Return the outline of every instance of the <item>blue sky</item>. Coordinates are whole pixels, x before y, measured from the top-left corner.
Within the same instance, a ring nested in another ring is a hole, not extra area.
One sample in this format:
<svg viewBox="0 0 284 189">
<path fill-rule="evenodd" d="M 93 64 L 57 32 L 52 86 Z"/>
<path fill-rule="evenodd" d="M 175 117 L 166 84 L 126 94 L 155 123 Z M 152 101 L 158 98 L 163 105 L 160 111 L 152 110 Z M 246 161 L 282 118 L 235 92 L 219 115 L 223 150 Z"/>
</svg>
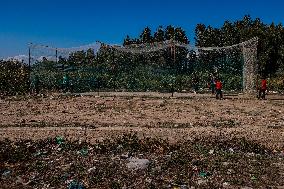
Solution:
<svg viewBox="0 0 284 189">
<path fill-rule="evenodd" d="M 0 58 L 22 54 L 27 54 L 27 44 L 30 42 L 45 44 L 58 47 L 69 47 L 78 46 L 91 43 L 98 40 L 103 42 L 121 44 L 125 36 L 128 34 L 132 37 L 138 36 L 144 27 L 149 26 L 154 30 L 160 25 L 165 26 L 169 25 L 180 26 L 185 29 L 190 40 L 193 42 L 195 25 L 201 23 L 217 27 L 221 26 L 225 20 L 235 21 L 242 18 L 244 15 L 249 14 L 254 18 L 258 17 L 266 23 L 283 23 L 284 15 L 284 1 L 280 0 L 173 0 L 1 0 L 0 5 Z"/>
</svg>

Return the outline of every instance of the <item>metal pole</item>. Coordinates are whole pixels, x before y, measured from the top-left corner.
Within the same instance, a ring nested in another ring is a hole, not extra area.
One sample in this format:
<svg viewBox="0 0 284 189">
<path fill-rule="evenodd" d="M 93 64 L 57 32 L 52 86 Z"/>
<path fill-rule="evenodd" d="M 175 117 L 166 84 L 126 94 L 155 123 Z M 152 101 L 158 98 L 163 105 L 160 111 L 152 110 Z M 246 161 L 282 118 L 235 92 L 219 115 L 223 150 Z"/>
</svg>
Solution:
<svg viewBox="0 0 284 189">
<path fill-rule="evenodd" d="M 31 50 L 30 45 L 31 47 L 32 43 L 30 43 L 28 49 L 28 69 L 29 83 L 28 82 L 29 86 L 29 93 L 31 93 Z"/>
<path fill-rule="evenodd" d="M 176 61 L 176 48 L 175 43 L 173 40 L 171 47 L 171 51 L 173 55 L 173 69 L 177 68 L 176 67 L 175 63 Z M 171 94 L 172 98 L 174 94 L 174 83 L 172 83 L 172 96 Z M 177 77 L 177 72 L 176 75 Z M 176 81 L 176 76 L 175 79 Z"/>
<path fill-rule="evenodd" d="M 114 72 L 116 72 L 115 57 L 115 52 L 113 47 L 112 49 L 112 61 L 113 63 L 112 70 L 114 78 L 114 92 L 116 89 L 116 81 L 117 77 L 116 79 L 116 73 Z"/>
<path fill-rule="evenodd" d="M 176 69 L 175 85 L 176 87 L 177 85 L 177 80 L 178 82 L 177 77 L 179 73 L 179 68 L 177 64 L 176 66 L 176 49 L 175 40 L 174 42 L 174 65 Z"/>
<path fill-rule="evenodd" d="M 56 47 L 56 65 L 58 62 L 58 51 Z"/>
<path fill-rule="evenodd" d="M 30 70 L 31 64 L 31 52 L 30 45 L 28 49 L 28 53 L 29 59 L 28 60 L 29 68 Z"/>
</svg>

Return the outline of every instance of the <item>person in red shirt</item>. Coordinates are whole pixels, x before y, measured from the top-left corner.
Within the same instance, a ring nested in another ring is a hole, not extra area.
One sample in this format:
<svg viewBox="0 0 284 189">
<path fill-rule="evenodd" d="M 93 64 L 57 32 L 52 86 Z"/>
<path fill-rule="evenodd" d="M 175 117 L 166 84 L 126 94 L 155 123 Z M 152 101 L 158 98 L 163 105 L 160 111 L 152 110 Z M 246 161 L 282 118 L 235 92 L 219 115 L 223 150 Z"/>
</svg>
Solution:
<svg viewBox="0 0 284 189">
<path fill-rule="evenodd" d="M 221 83 L 220 79 L 217 79 L 215 84 L 216 88 L 216 99 L 223 99 L 222 88 L 222 81 Z"/>
<path fill-rule="evenodd" d="M 265 78 L 262 78 L 261 83 L 261 85 L 259 89 L 259 98 L 264 99 L 265 99 L 266 92 L 267 88 L 267 82 Z"/>
</svg>

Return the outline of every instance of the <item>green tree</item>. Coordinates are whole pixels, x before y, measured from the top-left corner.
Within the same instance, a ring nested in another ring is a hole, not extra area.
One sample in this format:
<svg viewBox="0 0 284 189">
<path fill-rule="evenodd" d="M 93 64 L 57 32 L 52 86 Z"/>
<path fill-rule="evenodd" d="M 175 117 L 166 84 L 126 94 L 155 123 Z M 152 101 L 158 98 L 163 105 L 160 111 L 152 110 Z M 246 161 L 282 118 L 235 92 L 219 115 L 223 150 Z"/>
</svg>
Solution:
<svg viewBox="0 0 284 189">
<path fill-rule="evenodd" d="M 27 93 L 29 88 L 29 70 L 28 66 L 18 61 L 6 61 L 0 60 L 0 94 L 8 95 L 23 94 Z"/>
<path fill-rule="evenodd" d="M 176 29 L 175 27 L 175 32 L 174 37 L 175 35 L 174 39 L 179 42 L 186 44 L 189 44 L 189 41 L 187 36 L 186 35 L 185 29 L 184 31 L 181 27 L 177 27 Z"/>
<path fill-rule="evenodd" d="M 154 34 L 154 41 L 157 42 L 161 42 L 165 40 L 165 33 L 162 26 L 159 26 L 155 33 Z"/>
<path fill-rule="evenodd" d="M 93 63 L 95 59 L 95 56 L 94 49 L 91 48 L 87 50 L 86 55 L 86 62 L 89 64 Z"/>
<path fill-rule="evenodd" d="M 153 42 L 153 38 L 151 33 L 151 29 L 148 27 L 146 27 L 143 31 L 140 36 L 140 39 L 141 43 L 149 43 Z"/>
<path fill-rule="evenodd" d="M 71 53 L 68 59 L 68 63 L 71 65 L 83 65 L 81 64 L 85 63 L 86 59 L 86 52 L 82 50 L 83 51 L 78 51 Z"/>
<path fill-rule="evenodd" d="M 123 45 L 124 46 L 129 45 L 133 43 L 133 42 L 129 35 L 128 34 L 124 40 Z"/>
<path fill-rule="evenodd" d="M 282 24 L 275 25 L 273 22 L 269 25 L 263 23 L 259 18 L 253 19 L 248 15 L 245 15 L 242 20 L 238 20 L 233 23 L 225 21 L 223 25 L 220 29 L 209 26 L 205 26 L 204 24 L 199 24 L 196 26 L 195 33 L 196 45 L 205 47 L 208 46 L 226 46 L 236 44 L 250 39 L 254 37 L 259 37 L 258 48 L 258 64 L 259 70 L 261 75 L 274 75 L 280 68 L 283 64 L 283 47 L 284 33 Z"/>
</svg>

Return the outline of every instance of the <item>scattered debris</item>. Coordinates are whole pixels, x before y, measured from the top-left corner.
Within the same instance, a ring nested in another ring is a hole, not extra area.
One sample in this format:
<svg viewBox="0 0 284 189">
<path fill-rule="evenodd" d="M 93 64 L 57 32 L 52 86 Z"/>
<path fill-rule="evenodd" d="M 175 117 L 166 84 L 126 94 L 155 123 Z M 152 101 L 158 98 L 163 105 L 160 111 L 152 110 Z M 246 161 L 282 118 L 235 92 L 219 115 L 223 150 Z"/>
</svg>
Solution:
<svg viewBox="0 0 284 189">
<path fill-rule="evenodd" d="M 198 188 L 202 187 L 207 188 L 211 188 L 215 186 L 227 188 L 234 187 L 240 188 L 246 185 L 256 188 L 264 186 L 275 186 L 284 185 L 283 177 L 279 176 L 279 171 L 284 162 L 283 158 L 279 158 L 278 154 L 252 142 L 237 138 L 228 140 L 216 138 L 202 138 L 175 144 L 170 144 L 166 141 L 152 138 L 138 138 L 136 134 L 127 134 L 113 140 L 105 140 L 92 144 L 84 142 L 64 140 L 63 137 L 58 137 L 36 141 L 26 140 L 16 141 L 4 140 L 0 141 L 0 158 L 3 163 L 0 168 L 1 177 L 0 184 L 10 183 L 8 187 L 12 188 L 20 185 L 28 186 L 32 188 L 56 188 L 64 186 L 71 189 L 124 187 L 129 186 L 152 188 L 171 188 L 181 189 Z M 214 150 L 214 156 L 207 154 L 209 152 Z M 246 155 L 253 152 L 258 155 L 250 156 Z M 236 149 L 232 154 L 229 148 Z M 238 182 L 231 179 L 236 178 Z M 252 175 L 246 174 L 254 172 Z M 57 152 L 60 147 L 60 153 Z M 118 149 L 119 145 L 123 146 Z"/>
</svg>

